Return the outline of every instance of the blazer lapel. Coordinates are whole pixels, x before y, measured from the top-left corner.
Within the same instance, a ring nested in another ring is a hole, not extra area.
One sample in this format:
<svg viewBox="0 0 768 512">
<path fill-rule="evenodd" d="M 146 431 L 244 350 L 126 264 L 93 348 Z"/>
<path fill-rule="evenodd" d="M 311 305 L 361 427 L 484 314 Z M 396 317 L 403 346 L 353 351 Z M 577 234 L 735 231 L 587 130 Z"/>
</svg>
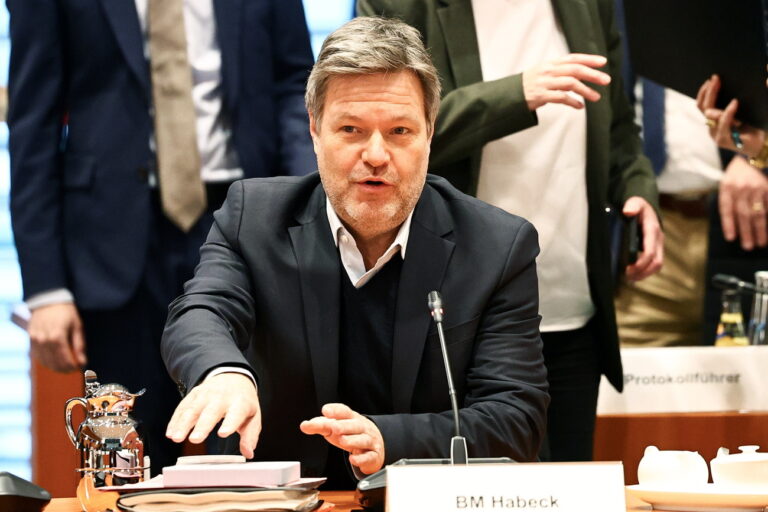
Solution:
<svg viewBox="0 0 768 512">
<path fill-rule="evenodd" d="M 599 21 L 584 0 L 552 0 L 554 11 L 561 25 L 568 44 L 569 50 L 574 53 L 605 54 L 605 49 L 601 52 L 598 45 L 596 32 L 600 31 Z"/>
<path fill-rule="evenodd" d="M 338 401 L 339 341 L 340 266 L 337 250 L 333 243 L 325 211 L 325 197 L 322 187 L 318 185 L 310 198 L 307 207 L 298 218 L 300 225 L 289 227 L 289 234 L 298 264 L 304 317 L 318 401 L 318 405 Z"/>
<path fill-rule="evenodd" d="M 571 52 L 594 54 L 607 56 L 606 39 L 604 32 L 608 27 L 602 27 L 599 15 L 585 0 L 552 0 L 555 13 L 559 20 Z M 610 95 L 607 87 L 593 84 L 587 84 L 599 92 L 603 98 L 597 102 L 586 102 L 587 124 L 587 173 L 596 168 L 594 164 L 596 155 L 602 154 L 600 150 L 606 139 L 604 135 L 610 124 L 611 115 L 609 101 Z M 589 178 L 588 184 L 595 181 Z"/>
<path fill-rule="evenodd" d="M 222 66 L 222 80 L 225 100 L 230 111 L 234 111 L 238 101 L 240 78 L 240 70 L 241 32 L 243 15 L 242 0 L 214 0 L 214 13 L 216 21 L 216 33 L 221 52 Z"/>
<path fill-rule="evenodd" d="M 483 80 L 473 14 L 470 0 L 441 0 L 442 6 L 437 8 L 437 13 L 450 63 L 452 74 L 454 78 L 456 87 L 466 86 Z"/>
<path fill-rule="evenodd" d="M 101 4 L 117 40 L 119 46 L 129 67 L 136 77 L 140 84 L 148 101 L 151 97 L 148 63 L 144 55 L 144 42 L 135 5 L 135 0 L 102 0 Z"/>
<path fill-rule="evenodd" d="M 392 386 L 394 413 L 409 412 L 417 376 L 423 353 L 431 320 L 427 305 L 428 292 L 435 290 L 439 291 L 455 244 L 444 237 L 452 228 L 449 215 L 441 198 L 427 184 L 414 213 L 399 285 L 397 301 L 393 351 Z"/>
</svg>

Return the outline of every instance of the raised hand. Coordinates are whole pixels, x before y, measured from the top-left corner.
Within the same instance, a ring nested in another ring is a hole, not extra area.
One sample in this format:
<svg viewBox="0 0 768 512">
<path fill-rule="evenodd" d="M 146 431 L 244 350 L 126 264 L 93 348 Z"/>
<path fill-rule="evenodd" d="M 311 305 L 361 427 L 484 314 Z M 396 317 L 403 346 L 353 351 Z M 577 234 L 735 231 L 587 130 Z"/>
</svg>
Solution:
<svg viewBox="0 0 768 512">
<path fill-rule="evenodd" d="M 600 85 L 608 85 L 611 80 L 610 75 L 596 69 L 604 66 L 608 61 L 605 57 L 598 55 L 582 54 L 574 53 L 553 61 L 538 66 L 523 73 L 523 89 L 529 110 L 533 111 L 547 103 L 561 103 L 577 109 L 584 108 L 584 104 L 574 96 L 574 92 L 588 101 L 596 102 L 602 96 L 583 82 L 589 82 Z"/>
<path fill-rule="evenodd" d="M 765 132 L 752 126 L 744 124 L 736 118 L 738 107 L 738 100 L 732 99 L 723 111 L 715 107 L 717 97 L 721 87 L 721 82 L 718 75 L 714 75 L 700 87 L 697 96 L 697 106 L 707 119 L 707 123 L 712 138 L 720 147 L 734 151 L 753 157 L 757 156 L 761 150 L 765 141 Z M 734 129 L 739 136 L 734 136 Z M 740 147 L 735 144 L 738 140 Z"/>
</svg>

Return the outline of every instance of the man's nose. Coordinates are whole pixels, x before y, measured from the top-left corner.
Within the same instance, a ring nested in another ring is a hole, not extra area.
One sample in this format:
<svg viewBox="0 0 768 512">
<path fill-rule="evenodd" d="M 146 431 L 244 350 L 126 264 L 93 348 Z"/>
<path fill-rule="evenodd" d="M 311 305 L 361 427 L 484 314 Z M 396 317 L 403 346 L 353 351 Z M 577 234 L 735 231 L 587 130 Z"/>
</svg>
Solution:
<svg viewBox="0 0 768 512">
<path fill-rule="evenodd" d="M 382 166 L 389 162 L 390 156 L 386 143 L 381 133 L 375 131 L 368 140 L 362 154 L 362 158 L 365 163 L 375 168 Z"/>
</svg>

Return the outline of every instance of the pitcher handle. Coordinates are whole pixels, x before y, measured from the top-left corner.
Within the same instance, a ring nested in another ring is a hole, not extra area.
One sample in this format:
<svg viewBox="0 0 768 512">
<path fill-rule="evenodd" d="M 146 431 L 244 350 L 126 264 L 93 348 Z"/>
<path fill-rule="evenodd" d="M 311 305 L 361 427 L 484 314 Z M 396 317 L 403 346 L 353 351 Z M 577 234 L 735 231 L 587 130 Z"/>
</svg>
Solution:
<svg viewBox="0 0 768 512">
<path fill-rule="evenodd" d="M 71 423 L 72 417 L 72 411 L 75 406 L 80 405 L 87 410 L 87 403 L 84 398 L 76 397 L 68 400 L 65 405 L 65 424 L 67 433 L 73 445 L 77 448 L 77 442 L 75 433 Z"/>
</svg>

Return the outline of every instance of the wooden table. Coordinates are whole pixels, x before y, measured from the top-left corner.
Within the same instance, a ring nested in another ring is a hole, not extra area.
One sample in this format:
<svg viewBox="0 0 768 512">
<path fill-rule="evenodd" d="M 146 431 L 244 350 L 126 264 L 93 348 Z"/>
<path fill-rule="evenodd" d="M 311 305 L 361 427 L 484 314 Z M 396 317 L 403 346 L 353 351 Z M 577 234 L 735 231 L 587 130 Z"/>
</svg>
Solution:
<svg viewBox="0 0 768 512">
<path fill-rule="evenodd" d="M 353 491 L 321 491 L 321 498 L 327 502 L 335 504 L 332 512 L 349 512 L 361 509 L 355 499 Z M 77 498 L 54 498 L 42 512 L 81 512 Z M 645 507 L 640 503 L 628 501 L 628 505 L 627 512 L 649 511 L 651 507 Z"/>
</svg>

